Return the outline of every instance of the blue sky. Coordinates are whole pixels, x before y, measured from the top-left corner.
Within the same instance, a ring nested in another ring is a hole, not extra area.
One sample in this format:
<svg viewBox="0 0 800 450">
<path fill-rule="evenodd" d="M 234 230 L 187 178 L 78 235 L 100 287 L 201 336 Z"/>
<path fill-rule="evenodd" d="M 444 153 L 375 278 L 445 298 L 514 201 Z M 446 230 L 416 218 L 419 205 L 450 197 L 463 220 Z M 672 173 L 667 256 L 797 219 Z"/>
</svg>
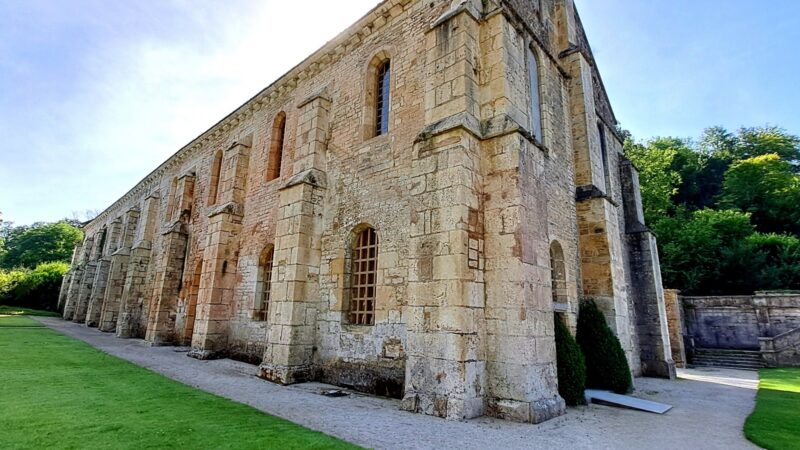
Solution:
<svg viewBox="0 0 800 450">
<path fill-rule="evenodd" d="M 5 219 L 20 224 L 84 215 L 87 210 L 103 210 L 169 156 L 346 27 L 376 4 L 376 0 L 333 2 L 326 0 L 136 0 L 0 0 L 0 209 Z M 793 45 L 800 41 L 800 2 L 793 0 L 576 0 L 618 120 L 640 138 L 662 135 L 696 136 L 708 125 L 722 125 L 734 130 L 742 125 L 778 124 L 800 135 L 800 92 L 795 81 L 800 68 Z"/>
</svg>

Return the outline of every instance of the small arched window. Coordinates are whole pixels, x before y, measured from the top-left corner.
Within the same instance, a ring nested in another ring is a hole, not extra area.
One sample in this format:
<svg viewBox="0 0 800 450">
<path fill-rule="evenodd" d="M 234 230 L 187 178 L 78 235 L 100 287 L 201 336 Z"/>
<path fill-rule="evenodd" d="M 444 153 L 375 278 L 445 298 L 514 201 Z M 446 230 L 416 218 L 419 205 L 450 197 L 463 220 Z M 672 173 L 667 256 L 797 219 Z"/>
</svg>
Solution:
<svg viewBox="0 0 800 450">
<path fill-rule="evenodd" d="M 207 204 L 210 206 L 217 203 L 219 187 L 221 180 L 222 159 L 223 155 L 222 151 L 220 149 L 215 155 L 211 170 L 211 174 L 209 182 L 209 195 Z"/>
<path fill-rule="evenodd" d="M 364 133 L 364 138 L 368 139 L 389 133 L 389 119 L 391 108 L 391 59 L 388 51 L 380 51 L 370 61 L 367 70 L 365 97 L 365 107 L 363 115 Z"/>
<path fill-rule="evenodd" d="M 267 169 L 267 181 L 271 181 L 280 177 L 283 151 L 284 147 L 286 123 L 286 116 L 284 112 L 280 112 L 274 119 L 271 134 L 271 138 Z"/>
<path fill-rule="evenodd" d="M 259 259 L 258 273 L 257 278 L 256 296 L 254 304 L 254 319 L 260 321 L 266 321 L 268 318 L 269 307 L 271 296 L 271 286 L 273 265 L 274 253 L 274 247 L 269 244 L 262 252 Z"/>
<path fill-rule="evenodd" d="M 352 250 L 349 313 L 349 323 L 357 325 L 374 325 L 376 289 L 378 246 L 377 232 L 372 227 L 366 227 L 356 234 Z"/>
<path fill-rule="evenodd" d="M 385 134 L 388 132 L 390 101 L 390 77 L 391 73 L 390 60 L 386 60 L 379 65 L 377 72 L 376 100 L 375 121 L 376 125 L 375 134 L 377 136 Z"/>
<path fill-rule="evenodd" d="M 542 122 L 540 92 L 540 85 L 538 61 L 533 50 L 529 48 L 527 53 L 529 82 L 530 102 L 530 122 L 531 132 L 539 143 L 543 143 L 542 128 Z"/>
<path fill-rule="evenodd" d="M 555 240 L 550 247 L 551 286 L 552 292 L 552 299 L 555 304 L 567 304 L 567 291 L 566 274 L 563 250 L 560 244 Z"/>
</svg>

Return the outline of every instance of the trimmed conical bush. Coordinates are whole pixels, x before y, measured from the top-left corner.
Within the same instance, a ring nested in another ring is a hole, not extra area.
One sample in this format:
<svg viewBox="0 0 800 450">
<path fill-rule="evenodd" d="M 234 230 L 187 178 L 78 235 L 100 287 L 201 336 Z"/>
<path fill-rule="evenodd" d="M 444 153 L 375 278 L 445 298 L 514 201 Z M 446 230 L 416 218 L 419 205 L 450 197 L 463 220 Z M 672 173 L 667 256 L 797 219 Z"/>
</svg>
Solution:
<svg viewBox="0 0 800 450">
<path fill-rule="evenodd" d="M 586 386 L 592 388 L 610 390 L 621 394 L 629 392 L 632 388 L 632 381 L 630 369 L 623 349 L 618 339 L 607 323 L 605 317 L 592 299 L 582 302 L 579 313 L 577 332 L 577 341 L 585 358 L 586 364 Z"/>
<path fill-rule="evenodd" d="M 586 369 L 583 355 L 576 341 L 573 337 L 564 323 L 560 319 L 555 319 L 555 336 L 557 356 L 557 368 L 559 393 L 565 401 L 567 405 L 573 406 L 585 403 L 584 393 L 586 377 Z"/>
</svg>

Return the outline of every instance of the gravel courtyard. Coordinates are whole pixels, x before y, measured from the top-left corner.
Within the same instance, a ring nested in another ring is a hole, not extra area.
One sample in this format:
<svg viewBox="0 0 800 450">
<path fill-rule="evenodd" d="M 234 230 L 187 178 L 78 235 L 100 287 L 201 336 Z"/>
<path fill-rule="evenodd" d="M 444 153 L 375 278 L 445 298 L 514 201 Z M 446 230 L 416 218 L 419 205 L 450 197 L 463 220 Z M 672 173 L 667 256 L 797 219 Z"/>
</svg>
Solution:
<svg viewBox="0 0 800 450">
<path fill-rule="evenodd" d="M 142 340 L 124 340 L 81 325 L 55 318 L 36 317 L 42 323 L 66 335 L 84 341 L 101 350 L 197 388 L 250 405 L 263 411 L 369 448 L 437 448 L 441 449 L 490 448 L 623 448 L 672 449 L 676 448 L 731 449 L 757 449 L 745 439 L 742 432 L 743 423 L 753 408 L 758 379 L 755 372 L 721 369 L 679 370 L 680 380 L 673 382 L 658 379 L 640 378 L 636 380 L 636 396 L 673 405 L 673 409 L 664 415 L 660 415 L 596 405 L 569 409 L 566 415 L 538 425 L 520 424 L 486 418 L 455 422 L 399 411 L 399 401 L 352 393 L 348 396 L 332 398 L 321 395 L 320 391 L 331 386 L 309 383 L 285 387 L 266 382 L 254 376 L 256 368 L 252 365 L 230 360 L 201 361 L 186 357 L 185 350 L 173 347 L 147 347 Z"/>
</svg>

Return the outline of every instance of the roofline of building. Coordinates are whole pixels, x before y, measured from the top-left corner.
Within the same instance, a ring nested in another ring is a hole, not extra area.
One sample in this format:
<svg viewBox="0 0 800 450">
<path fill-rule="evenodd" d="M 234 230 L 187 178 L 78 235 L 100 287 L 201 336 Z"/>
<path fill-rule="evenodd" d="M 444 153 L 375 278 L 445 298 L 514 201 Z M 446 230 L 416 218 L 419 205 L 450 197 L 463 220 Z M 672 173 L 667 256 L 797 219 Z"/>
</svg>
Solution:
<svg viewBox="0 0 800 450">
<path fill-rule="evenodd" d="M 147 185 L 160 177 L 163 172 L 186 159 L 193 150 L 199 150 L 209 141 L 244 120 L 254 112 L 271 103 L 287 92 L 292 90 L 297 86 L 298 82 L 308 78 L 352 51 L 367 37 L 386 25 L 393 16 L 392 10 L 399 7 L 402 12 L 404 6 L 414 0 L 383 0 L 354 23 L 324 44 L 318 49 L 212 126 L 178 150 L 93 219 L 84 225 L 87 226 L 94 221 L 104 221 L 110 212 L 136 194 Z"/>
</svg>

